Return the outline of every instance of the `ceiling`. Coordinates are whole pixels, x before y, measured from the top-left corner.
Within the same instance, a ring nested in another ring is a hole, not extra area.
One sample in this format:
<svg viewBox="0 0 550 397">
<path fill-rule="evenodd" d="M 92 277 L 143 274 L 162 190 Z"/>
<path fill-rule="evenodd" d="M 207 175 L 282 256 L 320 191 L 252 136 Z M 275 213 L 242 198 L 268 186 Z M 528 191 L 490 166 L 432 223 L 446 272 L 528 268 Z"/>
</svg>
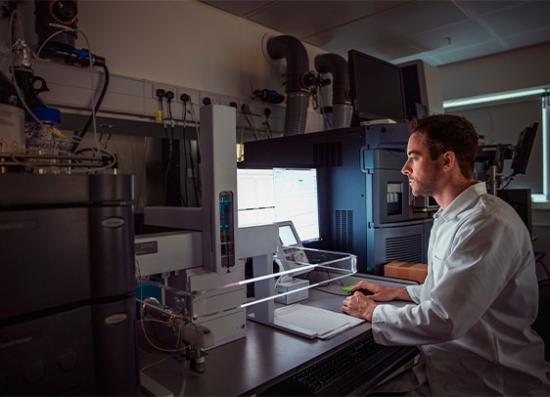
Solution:
<svg viewBox="0 0 550 397">
<path fill-rule="evenodd" d="M 201 0 L 205 3 L 272 29 L 294 36 L 305 42 L 344 56 L 349 49 L 354 49 L 394 62 L 399 63 L 414 59 L 421 59 L 433 65 L 442 65 L 535 44 L 550 41 L 550 0 L 517 1 L 513 0 L 386 0 L 379 1 L 363 0 L 318 0 Z"/>
</svg>

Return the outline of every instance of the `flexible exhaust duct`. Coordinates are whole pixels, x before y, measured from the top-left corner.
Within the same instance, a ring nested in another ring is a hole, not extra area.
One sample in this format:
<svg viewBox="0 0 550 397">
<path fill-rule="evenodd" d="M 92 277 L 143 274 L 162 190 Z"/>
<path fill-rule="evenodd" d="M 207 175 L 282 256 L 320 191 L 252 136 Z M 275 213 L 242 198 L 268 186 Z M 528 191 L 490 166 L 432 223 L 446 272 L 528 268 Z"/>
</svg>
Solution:
<svg viewBox="0 0 550 397">
<path fill-rule="evenodd" d="M 335 54 L 323 54 L 315 57 L 315 68 L 320 73 L 332 73 L 332 88 L 333 92 L 332 99 L 332 128 L 345 128 L 350 126 L 353 112 L 353 108 L 348 96 L 349 88 L 349 74 L 347 61 L 342 56 Z"/>
<path fill-rule="evenodd" d="M 299 40 L 292 36 L 286 35 L 270 38 L 267 43 L 267 51 L 270 57 L 277 60 L 285 57 L 287 64 L 287 80 L 286 84 L 287 102 L 285 125 L 285 135 L 289 135 L 304 134 L 306 125 L 309 93 L 307 89 L 309 85 L 313 84 L 314 76 L 309 73 L 309 59 L 305 47 Z"/>
</svg>

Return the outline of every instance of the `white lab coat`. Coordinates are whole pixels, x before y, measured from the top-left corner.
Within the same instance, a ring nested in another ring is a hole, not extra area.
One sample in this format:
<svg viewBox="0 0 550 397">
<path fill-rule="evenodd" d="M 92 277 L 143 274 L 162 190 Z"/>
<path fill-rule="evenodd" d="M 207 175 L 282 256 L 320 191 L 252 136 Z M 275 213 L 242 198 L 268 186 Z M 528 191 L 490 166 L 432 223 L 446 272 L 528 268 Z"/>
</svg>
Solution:
<svg viewBox="0 0 550 397">
<path fill-rule="evenodd" d="M 550 395 L 549 377 L 550 365 L 544 362 L 544 345 L 542 340 L 530 327 L 537 315 L 538 290 L 532 246 L 528 232 L 516 212 L 505 202 L 487 193 L 485 183 L 477 183 L 464 191 L 445 209 L 435 214 L 428 255 L 428 274 L 424 284 L 406 287 L 414 303 L 400 307 L 381 304 L 374 309 L 372 321 L 374 338 L 378 343 L 386 345 L 419 345 L 424 365 L 416 370 L 421 385 L 415 393 L 438 395 Z"/>
</svg>

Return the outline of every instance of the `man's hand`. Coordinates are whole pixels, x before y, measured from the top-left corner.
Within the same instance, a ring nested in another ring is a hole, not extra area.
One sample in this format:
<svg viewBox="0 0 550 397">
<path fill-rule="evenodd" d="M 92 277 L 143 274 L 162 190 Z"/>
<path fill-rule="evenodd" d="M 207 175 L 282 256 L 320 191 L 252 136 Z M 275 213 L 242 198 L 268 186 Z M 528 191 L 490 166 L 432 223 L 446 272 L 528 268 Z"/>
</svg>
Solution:
<svg viewBox="0 0 550 397">
<path fill-rule="evenodd" d="M 398 287 L 388 286 L 377 284 L 367 281 L 360 281 L 351 288 L 351 292 L 357 291 L 363 289 L 370 290 L 373 294 L 368 297 L 375 301 L 390 301 L 395 300 L 412 301 L 405 287 Z"/>
<path fill-rule="evenodd" d="M 341 309 L 344 313 L 360 318 L 372 321 L 372 315 L 374 310 L 377 305 L 374 301 L 370 296 L 368 297 L 361 293 L 357 291 L 354 294 L 344 299 Z"/>
</svg>

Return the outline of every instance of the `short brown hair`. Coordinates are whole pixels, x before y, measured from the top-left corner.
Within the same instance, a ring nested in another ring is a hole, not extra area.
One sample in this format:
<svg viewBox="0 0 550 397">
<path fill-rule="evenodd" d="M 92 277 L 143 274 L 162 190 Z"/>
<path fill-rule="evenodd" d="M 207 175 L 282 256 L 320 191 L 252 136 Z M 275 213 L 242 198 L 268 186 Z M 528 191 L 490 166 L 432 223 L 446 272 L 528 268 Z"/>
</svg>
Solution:
<svg viewBox="0 0 550 397">
<path fill-rule="evenodd" d="M 462 175 L 467 178 L 471 178 L 473 175 L 474 164 L 478 147 L 478 136 L 472 124 L 463 117 L 452 115 L 433 115 L 419 120 L 411 133 L 417 132 L 423 134 L 427 139 L 427 144 L 433 161 L 437 159 L 440 155 L 448 151 L 454 152 L 458 162 Z"/>
</svg>

